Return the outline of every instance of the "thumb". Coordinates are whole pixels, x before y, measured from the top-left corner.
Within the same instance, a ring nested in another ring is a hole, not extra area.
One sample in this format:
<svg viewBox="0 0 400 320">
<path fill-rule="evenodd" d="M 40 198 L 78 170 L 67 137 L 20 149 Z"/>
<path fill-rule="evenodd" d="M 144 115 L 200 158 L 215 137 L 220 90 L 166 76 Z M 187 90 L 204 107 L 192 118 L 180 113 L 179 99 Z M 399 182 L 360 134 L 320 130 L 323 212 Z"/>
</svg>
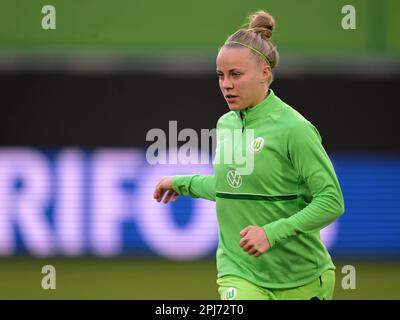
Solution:
<svg viewBox="0 0 400 320">
<path fill-rule="evenodd" d="M 243 237 L 247 234 L 251 227 L 252 226 L 247 226 L 246 228 L 240 231 L 241 238 L 242 237 Z"/>
</svg>

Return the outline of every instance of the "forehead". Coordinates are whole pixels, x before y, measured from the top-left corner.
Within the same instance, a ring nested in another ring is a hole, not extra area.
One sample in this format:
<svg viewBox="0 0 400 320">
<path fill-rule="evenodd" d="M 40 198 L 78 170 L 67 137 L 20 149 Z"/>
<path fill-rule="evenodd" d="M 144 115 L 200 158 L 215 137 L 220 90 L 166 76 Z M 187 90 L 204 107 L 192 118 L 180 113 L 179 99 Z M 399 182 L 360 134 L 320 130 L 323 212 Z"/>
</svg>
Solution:
<svg viewBox="0 0 400 320">
<path fill-rule="evenodd" d="M 256 65 L 256 59 L 253 57 L 248 48 L 237 47 L 231 48 L 227 47 L 223 47 L 219 52 L 216 59 L 217 69 L 222 70 L 226 69 L 239 68 L 247 68 L 252 67 Z"/>
</svg>

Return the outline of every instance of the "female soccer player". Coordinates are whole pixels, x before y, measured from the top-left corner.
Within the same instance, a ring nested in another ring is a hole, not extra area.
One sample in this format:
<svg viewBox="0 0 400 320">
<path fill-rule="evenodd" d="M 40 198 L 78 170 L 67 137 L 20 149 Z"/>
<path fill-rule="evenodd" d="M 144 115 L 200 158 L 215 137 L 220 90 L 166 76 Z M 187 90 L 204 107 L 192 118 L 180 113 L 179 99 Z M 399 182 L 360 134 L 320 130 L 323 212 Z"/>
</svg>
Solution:
<svg viewBox="0 0 400 320">
<path fill-rule="evenodd" d="M 155 187 L 154 198 L 159 202 L 174 202 L 179 195 L 208 199 L 216 202 L 219 231 L 219 241 L 217 253 L 218 283 L 220 299 L 332 299 L 335 281 L 335 267 L 327 250 L 320 238 L 320 230 L 330 224 L 344 212 L 344 204 L 341 189 L 332 164 L 322 145 L 320 136 L 316 128 L 298 112 L 284 102 L 269 88 L 272 81 L 272 69 L 278 64 L 279 56 L 270 39 L 275 26 L 274 18 L 266 11 L 259 11 L 250 17 L 248 27 L 231 34 L 219 51 L 216 61 L 220 88 L 230 110 L 219 119 L 217 125 L 217 157 L 229 148 L 229 139 L 218 139 L 218 132 L 240 130 L 243 134 L 252 129 L 255 137 L 245 148 L 253 153 L 254 168 L 250 174 L 242 174 L 235 164 L 228 161 L 214 162 L 214 176 L 199 175 L 164 177 Z"/>
</svg>

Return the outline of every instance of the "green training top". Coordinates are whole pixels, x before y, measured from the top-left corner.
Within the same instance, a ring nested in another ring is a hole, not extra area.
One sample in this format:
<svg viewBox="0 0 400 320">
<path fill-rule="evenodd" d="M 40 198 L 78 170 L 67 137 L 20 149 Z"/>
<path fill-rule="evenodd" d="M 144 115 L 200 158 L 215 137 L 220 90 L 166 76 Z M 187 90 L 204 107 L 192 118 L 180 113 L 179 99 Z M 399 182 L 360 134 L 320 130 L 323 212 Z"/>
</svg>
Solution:
<svg viewBox="0 0 400 320">
<path fill-rule="evenodd" d="M 256 106 L 239 111 L 231 111 L 221 116 L 217 124 L 217 146 L 214 163 L 214 176 L 191 175 L 187 176 L 175 176 L 172 183 L 173 189 L 181 195 L 216 201 L 217 216 L 219 227 L 219 241 L 217 253 L 218 278 L 227 275 L 236 275 L 260 286 L 270 288 L 288 288 L 300 286 L 314 280 L 326 270 L 335 268 L 331 258 L 320 238 L 320 230 L 334 221 L 344 212 L 344 204 L 342 192 L 332 164 L 322 145 L 320 136 L 316 128 L 298 112 L 278 98 L 271 89 L 267 97 Z M 260 257 L 251 256 L 238 245 L 241 239 L 240 231 L 249 225 L 260 226 L 264 228 L 272 247 Z M 236 151 L 242 148 L 254 157 L 254 170 L 250 174 L 240 171 L 238 161 L 229 161 L 228 150 L 232 142 Z M 246 141 L 246 131 L 254 132 L 254 141 Z M 239 132 L 239 139 L 235 139 L 234 132 Z"/>
</svg>

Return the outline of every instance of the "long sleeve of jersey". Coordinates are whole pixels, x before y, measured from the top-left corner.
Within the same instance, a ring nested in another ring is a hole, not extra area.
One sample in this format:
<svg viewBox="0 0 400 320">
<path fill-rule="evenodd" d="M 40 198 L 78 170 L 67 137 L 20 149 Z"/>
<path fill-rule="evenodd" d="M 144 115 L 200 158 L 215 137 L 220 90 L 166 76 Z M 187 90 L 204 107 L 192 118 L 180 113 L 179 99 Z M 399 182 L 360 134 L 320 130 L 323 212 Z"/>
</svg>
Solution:
<svg viewBox="0 0 400 320">
<path fill-rule="evenodd" d="M 215 180 L 214 176 L 196 175 L 178 175 L 173 177 L 172 186 L 177 193 L 194 198 L 201 198 L 213 201 L 215 201 L 216 190 L 215 185 Z"/>
<path fill-rule="evenodd" d="M 312 197 L 310 203 L 301 210 L 287 218 L 282 218 L 265 225 L 264 229 L 272 246 L 276 243 L 282 240 L 300 233 L 311 233 L 319 230 L 330 224 L 344 212 L 344 204 L 342 192 L 332 164 L 322 145 L 320 135 L 313 125 L 307 122 L 301 122 L 288 130 L 284 138 L 287 149 L 288 156 L 291 161 L 293 166 L 298 173 L 299 180 L 309 191 Z"/>
</svg>

